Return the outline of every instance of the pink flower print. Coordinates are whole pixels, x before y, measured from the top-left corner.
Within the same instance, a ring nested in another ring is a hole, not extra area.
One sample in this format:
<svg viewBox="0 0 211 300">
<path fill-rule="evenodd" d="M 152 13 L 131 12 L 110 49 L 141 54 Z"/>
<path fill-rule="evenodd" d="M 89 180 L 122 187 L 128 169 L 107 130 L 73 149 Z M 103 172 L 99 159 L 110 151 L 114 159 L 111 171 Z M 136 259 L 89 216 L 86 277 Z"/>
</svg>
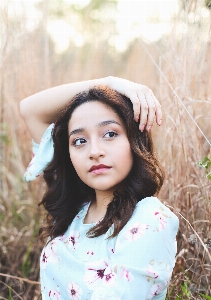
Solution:
<svg viewBox="0 0 211 300">
<path fill-rule="evenodd" d="M 149 263 L 149 265 L 146 271 L 149 275 L 147 277 L 148 282 L 152 280 L 153 279 L 157 279 L 161 273 L 163 273 L 162 274 L 166 272 L 169 279 L 170 277 L 171 279 L 171 270 L 170 265 L 165 262 L 157 261 L 156 262 L 153 258 Z M 167 286 L 167 283 L 166 284 Z"/>
<path fill-rule="evenodd" d="M 157 273 L 153 268 L 151 265 L 147 267 L 149 268 L 145 271 L 150 275 L 150 277 L 155 279 L 158 278 L 158 274 Z"/>
<path fill-rule="evenodd" d="M 165 229 L 165 225 L 167 224 L 167 220 L 166 222 L 160 212 L 155 212 L 155 216 L 157 216 L 159 220 L 159 227 L 156 229 L 159 231 Z"/>
<path fill-rule="evenodd" d="M 132 276 L 131 272 L 128 271 L 130 270 L 125 269 L 127 268 L 121 267 L 121 272 L 120 277 L 123 278 L 124 278 L 128 281 L 130 281 L 134 279 L 133 274 Z"/>
<path fill-rule="evenodd" d="M 77 231 L 71 230 L 68 235 L 68 237 L 66 236 L 65 235 L 63 239 L 62 239 L 64 242 L 70 249 L 75 251 L 79 246 L 80 242 L 79 244 L 79 238 L 80 234 L 79 231 Z"/>
<path fill-rule="evenodd" d="M 166 285 L 159 283 L 157 284 L 153 284 L 148 295 L 146 300 L 150 300 L 154 298 L 154 296 L 155 296 L 161 293 L 162 291 L 166 286 Z"/>
<path fill-rule="evenodd" d="M 164 219 L 170 218 L 170 216 L 168 216 L 168 215 L 164 213 L 164 210 L 161 206 L 159 211 L 155 211 L 154 214 L 154 216 L 158 219 L 159 223 L 158 227 L 155 229 L 158 231 L 165 229 L 165 227 L 167 223 L 168 222 Z"/>
<path fill-rule="evenodd" d="M 109 252 L 110 250 L 111 254 L 114 254 L 115 250 L 114 252 L 114 248 L 109 247 Z"/>
<path fill-rule="evenodd" d="M 113 286 L 115 282 L 115 273 L 113 272 L 112 271 L 110 267 L 107 267 L 104 272 L 104 276 L 103 278 L 104 284 L 108 285 L 109 286 Z"/>
<path fill-rule="evenodd" d="M 56 245 L 55 241 L 51 241 L 43 250 L 41 256 L 41 267 L 42 269 L 46 269 L 48 263 L 56 263 L 58 260 Z"/>
<path fill-rule="evenodd" d="M 80 286 L 75 283 L 71 282 L 68 285 L 67 290 L 71 299 L 73 300 L 77 300 L 81 299 L 81 295 L 83 292 L 83 291 Z"/>
<path fill-rule="evenodd" d="M 59 300 L 61 295 L 59 289 L 56 290 L 58 291 L 54 291 L 51 289 L 48 294 L 50 299 L 55 300 Z"/>
<path fill-rule="evenodd" d="M 116 278 L 116 273 L 112 270 L 108 264 L 107 260 L 99 260 L 101 261 L 90 262 L 85 264 L 85 268 L 84 283 L 91 289 L 95 289 L 95 288 L 100 286 L 105 285 L 109 287 L 114 285 Z"/>
<path fill-rule="evenodd" d="M 78 248 L 79 244 L 79 238 L 80 234 L 79 231 L 77 231 L 71 230 L 69 236 L 68 241 L 68 243 L 74 251 L 75 250 Z"/>
<path fill-rule="evenodd" d="M 146 230 L 148 229 L 148 225 L 140 222 L 137 222 L 133 224 L 130 228 L 124 235 L 125 239 L 127 239 L 131 241 L 134 241 L 141 238 L 145 233 L 145 229 Z"/>
</svg>

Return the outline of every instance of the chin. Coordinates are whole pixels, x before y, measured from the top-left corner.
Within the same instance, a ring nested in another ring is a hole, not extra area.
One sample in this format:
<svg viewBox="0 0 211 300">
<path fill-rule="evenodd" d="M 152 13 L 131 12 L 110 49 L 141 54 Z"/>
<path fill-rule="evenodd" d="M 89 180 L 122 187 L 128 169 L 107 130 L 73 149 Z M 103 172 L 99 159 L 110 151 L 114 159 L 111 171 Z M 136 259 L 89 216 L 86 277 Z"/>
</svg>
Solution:
<svg viewBox="0 0 211 300">
<path fill-rule="evenodd" d="M 121 179 L 114 181 L 112 177 L 111 181 L 106 178 L 97 178 L 97 180 L 86 180 L 82 181 L 91 188 L 97 191 L 108 192 L 112 192 L 116 190 L 117 188 L 121 187 L 121 184 L 124 179 L 121 178 Z"/>
<path fill-rule="evenodd" d="M 111 191 L 114 191 L 115 189 L 115 187 L 111 186 L 98 186 L 94 185 L 96 186 L 92 186 L 93 189 L 97 191 L 105 191 L 103 192 L 109 191 L 107 192 Z"/>
<path fill-rule="evenodd" d="M 115 185 L 111 184 L 113 185 L 109 184 L 111 185 L 105 184 L 96 184 L 92 185 L 88 185 L 92 188 L 97 191 L 108 192 L 114 192 L 119 186 L 119 184 Z"/>
</svg>

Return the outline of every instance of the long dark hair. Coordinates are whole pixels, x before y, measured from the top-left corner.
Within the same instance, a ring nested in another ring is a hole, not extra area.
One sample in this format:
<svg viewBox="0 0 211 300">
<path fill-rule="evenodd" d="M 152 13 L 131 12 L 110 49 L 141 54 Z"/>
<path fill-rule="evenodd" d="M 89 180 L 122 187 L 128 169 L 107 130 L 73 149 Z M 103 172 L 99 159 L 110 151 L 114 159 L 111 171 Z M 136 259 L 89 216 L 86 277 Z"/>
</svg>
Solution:
<svg viewBox="0 0 211 300">
<path fill-rule="evenodd" d="M 157 194 L 162 186 L 164 177 L 163 172 L 155 156 L 151 136 L 147 131 L 141 132 L 138 123 L 134 121 L 132 103 L 128 98 L 107 87 L 102 86 L 98 86 L 86 91 L 82 92 L 76 95 L 69 103 L 63 111 L 56 122 L 53 133 L 54 151 L 54 155 L 51 162 L 44 171 L 44 176 L 47 186 L 47 190 L 41 202 L 47 211 L 46 222 L 40 229 L 40 238 L 43 239 L 48 236 L 52 239 L 65 233 L 79 209 L 84 203 L 95 199 L 95 191 L 84 183 L 79 178 L 72 164 L 69 154 L 68 124 L 73 112 L 77 107 L 86 102 L 98 101 L 112 108 L 121 118 L 125 125 L 133 156 L 133 165 L 129 175 L 125 179 L 121 189 L 117 189 L 113 194 L 113 200 L 108 204 L 106 214 L 102 220 L 89 230 L 87 234 L 90 237 L 96 237 L 105 233 L 113 223 L 115 228 L 111 237 L 116 236 L 129 220 L 132 215 L 138 201 L 141 201 L 143 198 Z"/>
</svg>

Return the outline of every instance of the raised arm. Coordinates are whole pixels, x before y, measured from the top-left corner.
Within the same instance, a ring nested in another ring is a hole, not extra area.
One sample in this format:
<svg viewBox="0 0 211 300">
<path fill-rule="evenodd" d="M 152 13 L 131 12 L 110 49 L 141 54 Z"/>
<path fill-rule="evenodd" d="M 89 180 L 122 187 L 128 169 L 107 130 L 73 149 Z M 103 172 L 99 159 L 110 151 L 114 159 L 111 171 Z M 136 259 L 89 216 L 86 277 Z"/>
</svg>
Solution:
<svg viewBox="0 0 211 300">
<path fill-rule="evenodd" d="M 102 85 L 107 86 L 128 97 L 133 104 L 134 110 L 134 117 L 137 122 L 140 117 L 140 131 L 145 129 L 150 130 L 155 116 L 156 114 L 156 120 L 158 125 L 161 125 L 162 119 L 160 104 L 148 87 L 127 80 L 110 76 L 104 78 L 66 84 L 48 89 L 40 92 L 28 97 L 21 101 L 20 106 L 20 112 L 32 137 L 36 143 L 39 143 L 43 134 L 49 125 L 55 121 L 62 110 L 70 100 L 72 98 L 78 93 L 98 85 Z"/>
</svg>

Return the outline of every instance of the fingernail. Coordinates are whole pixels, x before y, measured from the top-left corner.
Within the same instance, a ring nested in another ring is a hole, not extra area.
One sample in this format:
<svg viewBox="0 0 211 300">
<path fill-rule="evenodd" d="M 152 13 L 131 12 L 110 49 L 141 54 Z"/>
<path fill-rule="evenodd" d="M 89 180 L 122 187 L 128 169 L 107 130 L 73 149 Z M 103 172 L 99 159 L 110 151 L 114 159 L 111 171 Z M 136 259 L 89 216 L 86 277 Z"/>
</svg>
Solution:
<svg viewBox="0 0 211 300">
<path fill-rule="evenodd" d="M 160 127 L 162 124 L 162 118 L 159 122 Z"/>
<path fill-rule="evenodd" d="M 143 132 L 145 127 L 145 125 L 142 125 L 141 130 L 141 132 Z"/>
<path fill-rule="evenodd" d="M 139 116 L 136 116 L 135 119 L 136 122 L 138 122 L 139 118 Z"/>
<path fill-rule="evenodd" d="M 148 132 L 151 130 L 152 126 L 148 126 L 147 129 Z"/>
</svg>

